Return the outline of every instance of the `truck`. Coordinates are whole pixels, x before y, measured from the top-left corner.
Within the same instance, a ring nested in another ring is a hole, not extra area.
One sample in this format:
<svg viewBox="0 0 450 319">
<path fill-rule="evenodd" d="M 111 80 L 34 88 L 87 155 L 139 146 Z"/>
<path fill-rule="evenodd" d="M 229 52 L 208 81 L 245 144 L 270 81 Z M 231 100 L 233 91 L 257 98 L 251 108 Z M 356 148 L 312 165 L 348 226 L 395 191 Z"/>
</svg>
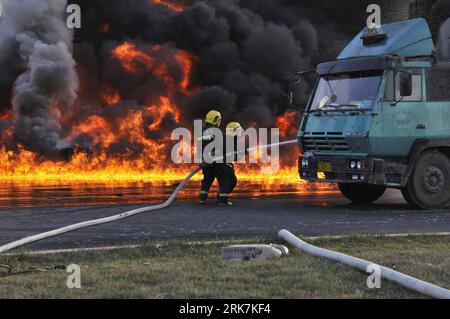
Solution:
<svg viewBox="0 0 450 319">
<path fill-rule="evenodd" d="M 337 183 L 343 196 L 355 203 L 369 204 L 379 199 L 388 188 L 399 189 L 408 203 L 416 208 L 426 210 L 444 209 L 450 202 L 450 64 L 436 60 L 434 43 L 427 20 L 421 18 L 378 26 L 368 26 L 357 35 L 340 54 L 336 60 L 321 63 L 313 70 L 317 79 L 311 96 L 305 107 L 299 105 L 297 96 L 305 74 L 311 70 L 296 73 L 288 77 L 286 94 L 292 108 L 301 108 L 303 114 L 298 139 L 301 155 L 298 161 L 300 178 L 304 180 L 322 183 Z"/>
</svg>

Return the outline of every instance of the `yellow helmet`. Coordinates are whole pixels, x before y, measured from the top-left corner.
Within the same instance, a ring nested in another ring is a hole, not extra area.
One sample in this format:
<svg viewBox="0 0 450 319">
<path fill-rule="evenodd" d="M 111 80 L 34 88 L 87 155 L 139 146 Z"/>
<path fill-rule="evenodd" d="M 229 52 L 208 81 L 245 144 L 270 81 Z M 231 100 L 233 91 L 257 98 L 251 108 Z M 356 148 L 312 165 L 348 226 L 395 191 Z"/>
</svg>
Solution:
<svg viewBox="0 0 450 319">
<path fill-rule="evenodd" d="M 226 135 L 229 136 L 234 137 L 243 135 L 242 134 L 242 127 L 239 123 L 235 122 L 232 122 L 228 124 L 226 130 Z"/>
<path fill-rule="evenodd" d="M 216 126 L 220 126 L 222 121 L 222 116 L 220 112 L 213 110 L 208 113 L 206 117 L 206 123 Z"/>
</svg>

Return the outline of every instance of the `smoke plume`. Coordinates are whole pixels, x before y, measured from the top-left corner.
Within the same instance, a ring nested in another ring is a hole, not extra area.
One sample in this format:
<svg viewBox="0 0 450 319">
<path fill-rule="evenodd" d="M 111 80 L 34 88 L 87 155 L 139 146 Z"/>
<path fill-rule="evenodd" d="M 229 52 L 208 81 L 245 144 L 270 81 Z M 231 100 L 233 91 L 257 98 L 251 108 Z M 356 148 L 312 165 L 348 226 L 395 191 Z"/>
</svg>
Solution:
<svg viewBox="0 0 450 319">
<path fill-rule="evenodd" d="M 67 4 L 65 0 L 4 0 L 3 7 L 6 17 L 1 21 L 0 32 L 0 47 L 5 46 L 7 51 L 13 51 L 11 55 L 2 58 L 2 67 L 11 62 L 12 67 L 7 69 L 7 73 L 17 74 L 19 69 L 25 70 L 17 78 L 14 84 L 12 105 L 15 117 L 14 126 L 14 135 L 15 141 L 32 151 L 52 157 L 57 156 L 60 150 L 69 146 L 62 135 L 60 122 L 62 115 L 72 104 L 76 98 L 77 77 L 75 71 L 75 63 L 71 55 L 72 35 L 65 25 L 63 15 Z"/>
</svg>

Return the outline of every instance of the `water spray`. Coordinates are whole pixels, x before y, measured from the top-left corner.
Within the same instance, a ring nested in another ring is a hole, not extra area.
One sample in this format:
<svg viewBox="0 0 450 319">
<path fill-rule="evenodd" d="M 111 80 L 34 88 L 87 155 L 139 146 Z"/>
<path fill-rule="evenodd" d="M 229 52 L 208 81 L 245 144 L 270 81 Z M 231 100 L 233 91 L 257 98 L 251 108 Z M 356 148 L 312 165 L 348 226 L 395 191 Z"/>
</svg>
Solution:
<svg viewBox="0 0 450 319">
<path fill-rule="evenodd" d="M 113 216 L 79 223 L 68 226 L 36 235 L 24 238 L 20 240 L 4 245 L 0 247 L 0 254 L 33 243 L 54 237 L 81 229 L 114 222 L 145 213 L 164 209 L 170 206 L 175 200 L 180 192 L 185 186 L 201 169 L 200 167 L 192 171 L 179 185 L 173 193 L 167 200 L 167 201 L 161 204 L 137 209 Z M 287 145 L 297 143 L 297 140 L 283 142 L 255 147 L 246 150 L 249 152 L 262 149 L 266 149 L 278 146 Z"/>
<path fill-rule="evenodd" d="M 290 145 L 298 143 L 298 140 L 289 140 L 291 141 L 286 141 L 278 143 L 271 144 L 260 146 L 258 146 L 247 149 L 247 152 L 250 152 L 258 150 L 269 149 L 269 148 L 283 146 Z"/>
</svg>

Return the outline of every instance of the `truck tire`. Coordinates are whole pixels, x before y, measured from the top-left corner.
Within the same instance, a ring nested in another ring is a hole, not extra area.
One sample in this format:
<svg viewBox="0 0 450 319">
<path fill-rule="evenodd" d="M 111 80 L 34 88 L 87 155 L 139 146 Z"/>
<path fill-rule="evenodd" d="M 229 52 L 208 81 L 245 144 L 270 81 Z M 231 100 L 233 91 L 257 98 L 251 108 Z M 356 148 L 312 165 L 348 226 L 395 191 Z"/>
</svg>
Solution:
<svg viewBox="0 0 450 319">
<path fill-rule="evenodd" d="M 340 183 L 339 188 L 343 196 L 345 197 L 354 203 L 361 204 L 368 204 L 372 203 L 382 197 L 386 190 L 386 187 L 382 186 L 371 185 L 363 184 L 356 184 Z"/>
<path fill-rule="evenodd" d="M 446 155 L 438 151 L 428 151 L 421 155 L 416 164 L 405 188 L 402 189 L 402 193 L 405 199 L 411 206 L 425 210 L 440 209 L 447 207 L 450 201 L 450 161 Z"/>
</svg>

